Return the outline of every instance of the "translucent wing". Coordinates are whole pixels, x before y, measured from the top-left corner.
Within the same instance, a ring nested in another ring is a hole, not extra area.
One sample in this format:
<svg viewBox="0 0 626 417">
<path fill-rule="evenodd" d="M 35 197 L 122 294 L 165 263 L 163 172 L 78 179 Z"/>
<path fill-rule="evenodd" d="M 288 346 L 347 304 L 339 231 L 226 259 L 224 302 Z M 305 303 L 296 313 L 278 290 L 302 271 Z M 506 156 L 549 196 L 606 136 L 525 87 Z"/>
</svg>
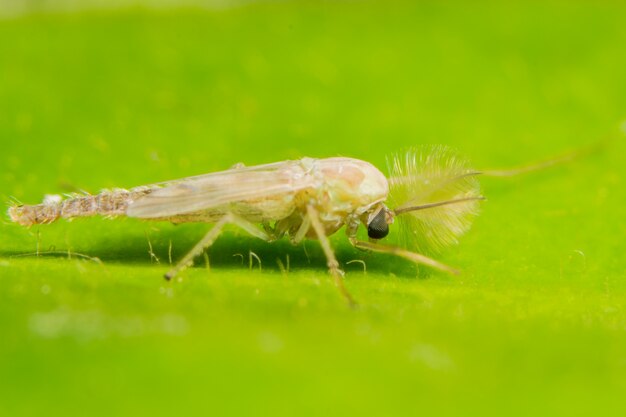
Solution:
<svg viewBox="0 0 626 417">
<path fill-rule="evenodd" d="M 480 196 L 480 189 L 476 171 L 470 169 L 468 162 L 449 148 L 442 146 L 431 146 L 411 149 L 404 154 L 392 157 L 388 162 L 390 173 L 390 188 L 389 199 L 391 208 L 395 210 L 420 205 L 464 198 Z M 458 243 L 458 238 L 468 230 L 479 209 L 479 203 L 475 200 L 403 213 L 396 217 L 400 231 L 400 245 L 410 250 L 428 254 L 436 253 L 448 246 Z"/>
<path fill-rule="evenodd" d="M 312 177 L 308 175 L 304 161 L 287 161 L 278 163 L 248 167 L 237 168 L 183 179 L 158 185 L 163 187 L 140 198 L 129 205 L 126 213 L 128 217 L 147 218 L 163 218 L 197 212 L 227 205 L 232 203 L 263 199 L 283 194 L 288 195 L 313 185 L 314 181 Z"/>
</svg>

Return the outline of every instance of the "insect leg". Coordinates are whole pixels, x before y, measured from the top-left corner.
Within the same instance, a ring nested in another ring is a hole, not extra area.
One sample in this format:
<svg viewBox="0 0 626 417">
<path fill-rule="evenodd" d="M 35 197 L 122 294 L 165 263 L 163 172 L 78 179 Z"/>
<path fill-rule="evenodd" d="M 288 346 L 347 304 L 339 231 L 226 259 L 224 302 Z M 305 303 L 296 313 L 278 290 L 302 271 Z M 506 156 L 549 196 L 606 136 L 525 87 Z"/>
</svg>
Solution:
<svg viewBox="0 0 626 417">
<path fill-rule="evenodd" d="M 305 237 L 311 227 L 311 217 L 312 216 L 308 215 L 302 218 L 302 221 L 300 226 L 294 235 L 291 237 L 292 243 L 297 244 L 301 242 Z"/>
<path fill-rule="evenodd" d="M 178 273 L 193 263 L 193 259 L 203 253 L 205 249 L 211 246 L 220 234 L 224 226 L 228 224 L 234 224 L 250 234 L 263 240 L 269 241 L 271 238 L 268 234 L 261 230 L 253 224 L 243 219 L 232 214 L 225 214 L 214 226 L 173 268 L 165 274 L 165 278 L 169 280 L 176 276 Z"/>
<path fill-rule="evenodd" d="M 361 249 L 370 250 L 377 252 L 390 254 L 398 256 L 418 264 L 422 264 L 441 271 L 454 275 L 458 275 L 460 271 L 426 256 L 418 253 L 413 252 L 397 247 L 378 244 L 362 241 L 352 238 L 350 241 L 354 247 Z"/>
<path fill-rule="evenodd" d="M 339 267 L 339 265 L 319 217 L 317 210 L 313 206 L 309 205 L 307 207 L 307 219 L 305 219 L 304 223 L 310 221 L 310 225 L 314 230 L 317 236 L 323 251 L 327 259 L 327 265 L 337 287 L 341 293 L 351 306 L 356 306 L 357 304 L 344 285 L 343 280 L 344 273 Z"/>
</svg>

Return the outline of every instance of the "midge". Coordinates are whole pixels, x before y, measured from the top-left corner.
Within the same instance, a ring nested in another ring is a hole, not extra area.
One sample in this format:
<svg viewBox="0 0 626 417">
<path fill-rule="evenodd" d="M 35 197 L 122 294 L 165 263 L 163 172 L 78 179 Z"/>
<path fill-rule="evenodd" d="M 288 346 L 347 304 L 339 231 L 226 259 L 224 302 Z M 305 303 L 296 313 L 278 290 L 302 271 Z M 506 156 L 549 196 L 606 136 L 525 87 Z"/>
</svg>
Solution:
<svg viewBox="0 0 626 417">
<path fill-rule="evenodd" d="M 164 276 L 170 280 L 215 242 L 225 225 L 232 224 L 265 241 L 274 241 L 287 235 L 295 245 L 307 237 L 319 240 L 327 261 L 327 265 L 337 287 L 348 300 L 352 300 L 342 281 L 343 274 L 327 237 L 345 226 L 348 240 L 357 248 L 391 254 L 455 275 L 456 270 L 427 256 L 457 242 L 457 238 L 468 230 L 482 199 L 477 178 L 479 172 L 471 169 L 465 160 L 446 147 L 427 147 L 408 151 L 388 159 L 390 172 L 388 177 L 369 162 L 343 157 L 319 159 L 308 158 L 248 167 L 239 164 L 228 170 L 124 190 L 104 191 L 97 195 L 73 195 L 64 200 L 58 196 L 47 197 L 40 205 L 16 205 L 8 209 L 11 220 L 25 226 L 50 223 L 58 219 L 101 215 L 109 217 L 127 216 L 141 219 L 176 223 L 195 222 L 215 223 L 214 227 Z M 396 220 L 400 225 L 401 238 L 397 247 L 380 243 Z M 360 223 L 366 227 L 369 241 L 358 240 L 357 233 Z"/>
</svg>

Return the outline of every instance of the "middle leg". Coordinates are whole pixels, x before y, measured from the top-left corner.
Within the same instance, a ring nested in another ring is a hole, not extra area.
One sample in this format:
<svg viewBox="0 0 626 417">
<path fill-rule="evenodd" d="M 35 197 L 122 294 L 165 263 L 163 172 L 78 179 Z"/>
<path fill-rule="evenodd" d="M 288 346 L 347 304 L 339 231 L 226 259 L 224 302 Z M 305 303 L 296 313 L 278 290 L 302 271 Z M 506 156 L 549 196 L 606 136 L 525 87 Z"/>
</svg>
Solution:
<svg viewBox="0 0 626 417">
<path fill-rule="evenodd" d="M 319 218 L 319 214 L 313 206 L 309 205 L 307 207 L 307 220 L 303 223 L 307 225 L 308 221 L 315 232 L 326 257 L 329 271 L 334 280 L 336 286 L 352 307 L 358 305 L 348 291 L 344 284 L 343 279 L 344 274 L 339 267 L 339 265 L 324 228 Z"/>
</svg>

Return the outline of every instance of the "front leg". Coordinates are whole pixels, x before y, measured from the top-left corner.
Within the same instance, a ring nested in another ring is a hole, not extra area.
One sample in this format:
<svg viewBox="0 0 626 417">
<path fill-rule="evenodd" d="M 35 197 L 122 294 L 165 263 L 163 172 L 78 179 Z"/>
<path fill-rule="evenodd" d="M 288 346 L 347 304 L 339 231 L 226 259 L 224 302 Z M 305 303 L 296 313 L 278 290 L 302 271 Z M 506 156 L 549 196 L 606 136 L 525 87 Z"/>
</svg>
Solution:
<svg viewBox="0 0 626 417">
<path fill-rule="evenodd" d="M 441 271 L 454 275 L 459 275 L 460 271 L 454 268 L 439 262 L 433 259 L 421 254 L 409 251 L 399 247 L 383 245 L 376 243 L 361 241 L 353 237 L 350 241 L 354 247 L 361 249 L 390 254 L 404 258 L 417 264 L 422 264 Z"/>
</svg>

